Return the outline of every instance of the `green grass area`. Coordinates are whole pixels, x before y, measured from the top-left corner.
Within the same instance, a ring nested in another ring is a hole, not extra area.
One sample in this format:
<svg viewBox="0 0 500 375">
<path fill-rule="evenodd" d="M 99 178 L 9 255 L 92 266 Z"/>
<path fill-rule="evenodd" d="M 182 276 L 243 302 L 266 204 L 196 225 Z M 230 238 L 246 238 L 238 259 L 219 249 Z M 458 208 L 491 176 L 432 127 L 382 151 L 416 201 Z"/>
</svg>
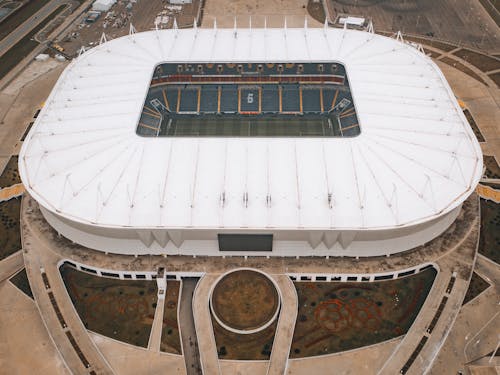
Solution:
<svg viewBox="0 0 500 375">
<path fill-rule="evenodd" d="M 20 210 L 21 198 L 13 198 L 11 199 L 0 203 L 0 260 L 1 260 L 13 254 L 21 249 L 20 222 Z"/>
<path fill-rule="evenodd" d="M 31 298 L 32 299 L 34 299 L 25 268 L 22 269 L 22 270 L 10 278 L 9 281 L 13 284 L 21 291 Z"/>
<path fill-rule="evenodd" d="M 490 200 L 480 199 L 481 210 L 481 226 L 478 252 L 500 265 L 500 205 Z"/>
<path fill-rule="evenodd" d="M 463 304 L 464 305 L 479 295 L 491 285 L 487 282 L 480 276 L 475 272 L 473 272 L 471 280 L 467 291 L 464 299 Z"/>
<path fill-rule="evenodd" d="M 8 187 L 21 182 L 18 169 L 18 156 L 12 156 L 9 160 L 5 168 L 0 176 L 0 188 Z"/>
<path fill-rule="evenodd" d="M 61 12 L 66 9 L 66 5 L 61 5 L 36 27 L 5 53 L 0 58 L 0 79 L 2 78 L 20 62 L 24 58 L 30 54 L 39 44 L 39 43 L 31 39 L 50 22 Z"/>
<path fill-rule="evenodd" d="M 171 353 L 178 354 L 182 353 L 178 320 L 177 315 L 179 301 L 180 281 L 169 280 L 167 283 L 167 287 L 164 304 L 165 302 L 164 310 L 160 348 L 161 351 Z"/>
<path fill-rule="evenodd" d="M 431 288 L 437 272 L 433 267 L 417 274 L 394 280 L 371 282 L 295 282 L 299 300 L 299 310 L 293 338 L 290 358 L 300 358 L 334 353 L 374 344 L 394 338 L 406 333 L 417 316 Z"/>
<path fill-rule="evenodd" d="M 77 312 L 86 328 L 92 331 L 136 346 L 147 347 L 154 317 L 157 300 L 157 289 L 155 281 L 139 280 L 121 280 L 113 278 L 100 277 L 77 270 L 67 265 L 63 265 L 60 271 L 69 294 Z"/>
<path fill-rule="evenodd" d="M 33 15 L 37 12 L 44 6 L 52 0 L 31 0 L 20 8 L 19 8 L 8 16 L 0 25 L 0 40 L 4 38 L 11 32 Z"/>
</svg>

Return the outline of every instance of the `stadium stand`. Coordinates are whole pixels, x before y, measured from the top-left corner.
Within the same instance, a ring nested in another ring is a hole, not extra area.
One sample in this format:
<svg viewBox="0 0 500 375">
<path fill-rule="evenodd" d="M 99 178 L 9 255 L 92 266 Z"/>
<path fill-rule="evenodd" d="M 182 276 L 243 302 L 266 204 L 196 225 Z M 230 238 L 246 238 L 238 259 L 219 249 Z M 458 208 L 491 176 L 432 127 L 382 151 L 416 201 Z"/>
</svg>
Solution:
<svg viewBox="0 0 500 375">
<path fill-rule="evenodd" d="M 344 66 L 337 63 L 204 63 L 178 64 L 165 63 L 156 67 L 137 128 L 137 133 L 143 136 L 307 136 L 315 137 L 348 136 L 357 136 L 360 130 Z"/>
</svg>

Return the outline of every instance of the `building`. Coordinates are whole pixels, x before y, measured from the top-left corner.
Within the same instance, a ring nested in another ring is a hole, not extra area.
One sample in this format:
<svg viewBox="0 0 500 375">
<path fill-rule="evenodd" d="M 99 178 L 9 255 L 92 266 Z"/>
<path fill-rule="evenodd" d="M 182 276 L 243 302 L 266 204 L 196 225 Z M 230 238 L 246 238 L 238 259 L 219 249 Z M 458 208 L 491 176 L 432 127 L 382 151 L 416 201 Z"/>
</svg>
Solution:
<svg viewBox="0 0 500 375">
<path fill-rule="evenodd" d="M 75 59 L 63 72 L 21 149 L 19 170 L 28 193 L 37 200 L 47 221 L 62 235 L 81 245 L 112 253 L 137 254 L 240 255 L 298 256 L 319 255 L 377 256 L 401 252 L 423 244 L 438 236 L 454 222 L 465 199 L 474 191 L 482 172 L 481 149 L 442 73 L 432 60 L 413 46 L 382 36 L 360 31 L 328 28 L 280 29 L 193 29 L 183 30 L 174 29 L 138 33 L 103 43 Z"/>
<path fill-rule="evenodd" d="M 116 0 L 96 0 L 92 5 L 92 9 L 93 11 L 102 12 L 107 12 L 116 2 Z"/>
<path fill-rule="evenodd" d="M 178 5 L 179 4 L 188 4 L 192 3 L 192 0 L 169 0 L 169 3 L 172 4 Z"/>
</svg>

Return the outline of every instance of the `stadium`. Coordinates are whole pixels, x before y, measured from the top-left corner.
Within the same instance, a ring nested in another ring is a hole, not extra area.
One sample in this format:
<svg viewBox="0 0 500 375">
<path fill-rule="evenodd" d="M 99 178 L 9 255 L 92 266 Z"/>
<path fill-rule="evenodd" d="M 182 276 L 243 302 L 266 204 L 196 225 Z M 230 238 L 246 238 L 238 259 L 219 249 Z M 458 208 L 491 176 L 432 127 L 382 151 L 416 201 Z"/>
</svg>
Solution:
<svg viewBox="0 0 500 375">
<path fill-rule="evenodd" d="M 19 168 L 26 190 L 38 203 L 46 220 L 58 233 L 76 243 L 92 249 L 118 254 L 308 256 L 377 256 L 397 253 L 425 244 L 445 231 L 456 219 L 465 200 L 474 191 L 482 172 L 481 149 L 438 65 L 413 45 L 371 33 L 345 29 L 286 28 L 282 29 L 173 29 L 136 33 L 103 43 L 81 55 L 65 68 L 21 149 Z"/>
</svg>

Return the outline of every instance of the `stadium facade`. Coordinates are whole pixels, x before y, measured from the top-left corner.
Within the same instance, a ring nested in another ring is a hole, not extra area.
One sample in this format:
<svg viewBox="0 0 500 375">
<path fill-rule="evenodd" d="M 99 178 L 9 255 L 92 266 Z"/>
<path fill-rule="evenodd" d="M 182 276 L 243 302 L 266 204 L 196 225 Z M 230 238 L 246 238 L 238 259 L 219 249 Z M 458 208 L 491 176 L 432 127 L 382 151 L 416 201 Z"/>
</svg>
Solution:
<svg viewBox="0 0 500 375">
<path fill-rule="evenodd" d="M 239 255 L 299 256 L 320 255 L 378 256 L 404 251 L 431 241 L 452 224 L 468 196 L 474 191 L 483 170 L 480 148 L 442 72 L 431 59 L 411 45 L 386 37 L 360 31 L 328 28 L 278 29 L 196 29 L 140 32 L 106 42 L 82 54 L 64 70 L 22 147 L 18 169 L 28 192 L 39 204 L 46 221 L 64 237 L 89 248 L 113 253 L 136 254 Z"/>
</svg>

